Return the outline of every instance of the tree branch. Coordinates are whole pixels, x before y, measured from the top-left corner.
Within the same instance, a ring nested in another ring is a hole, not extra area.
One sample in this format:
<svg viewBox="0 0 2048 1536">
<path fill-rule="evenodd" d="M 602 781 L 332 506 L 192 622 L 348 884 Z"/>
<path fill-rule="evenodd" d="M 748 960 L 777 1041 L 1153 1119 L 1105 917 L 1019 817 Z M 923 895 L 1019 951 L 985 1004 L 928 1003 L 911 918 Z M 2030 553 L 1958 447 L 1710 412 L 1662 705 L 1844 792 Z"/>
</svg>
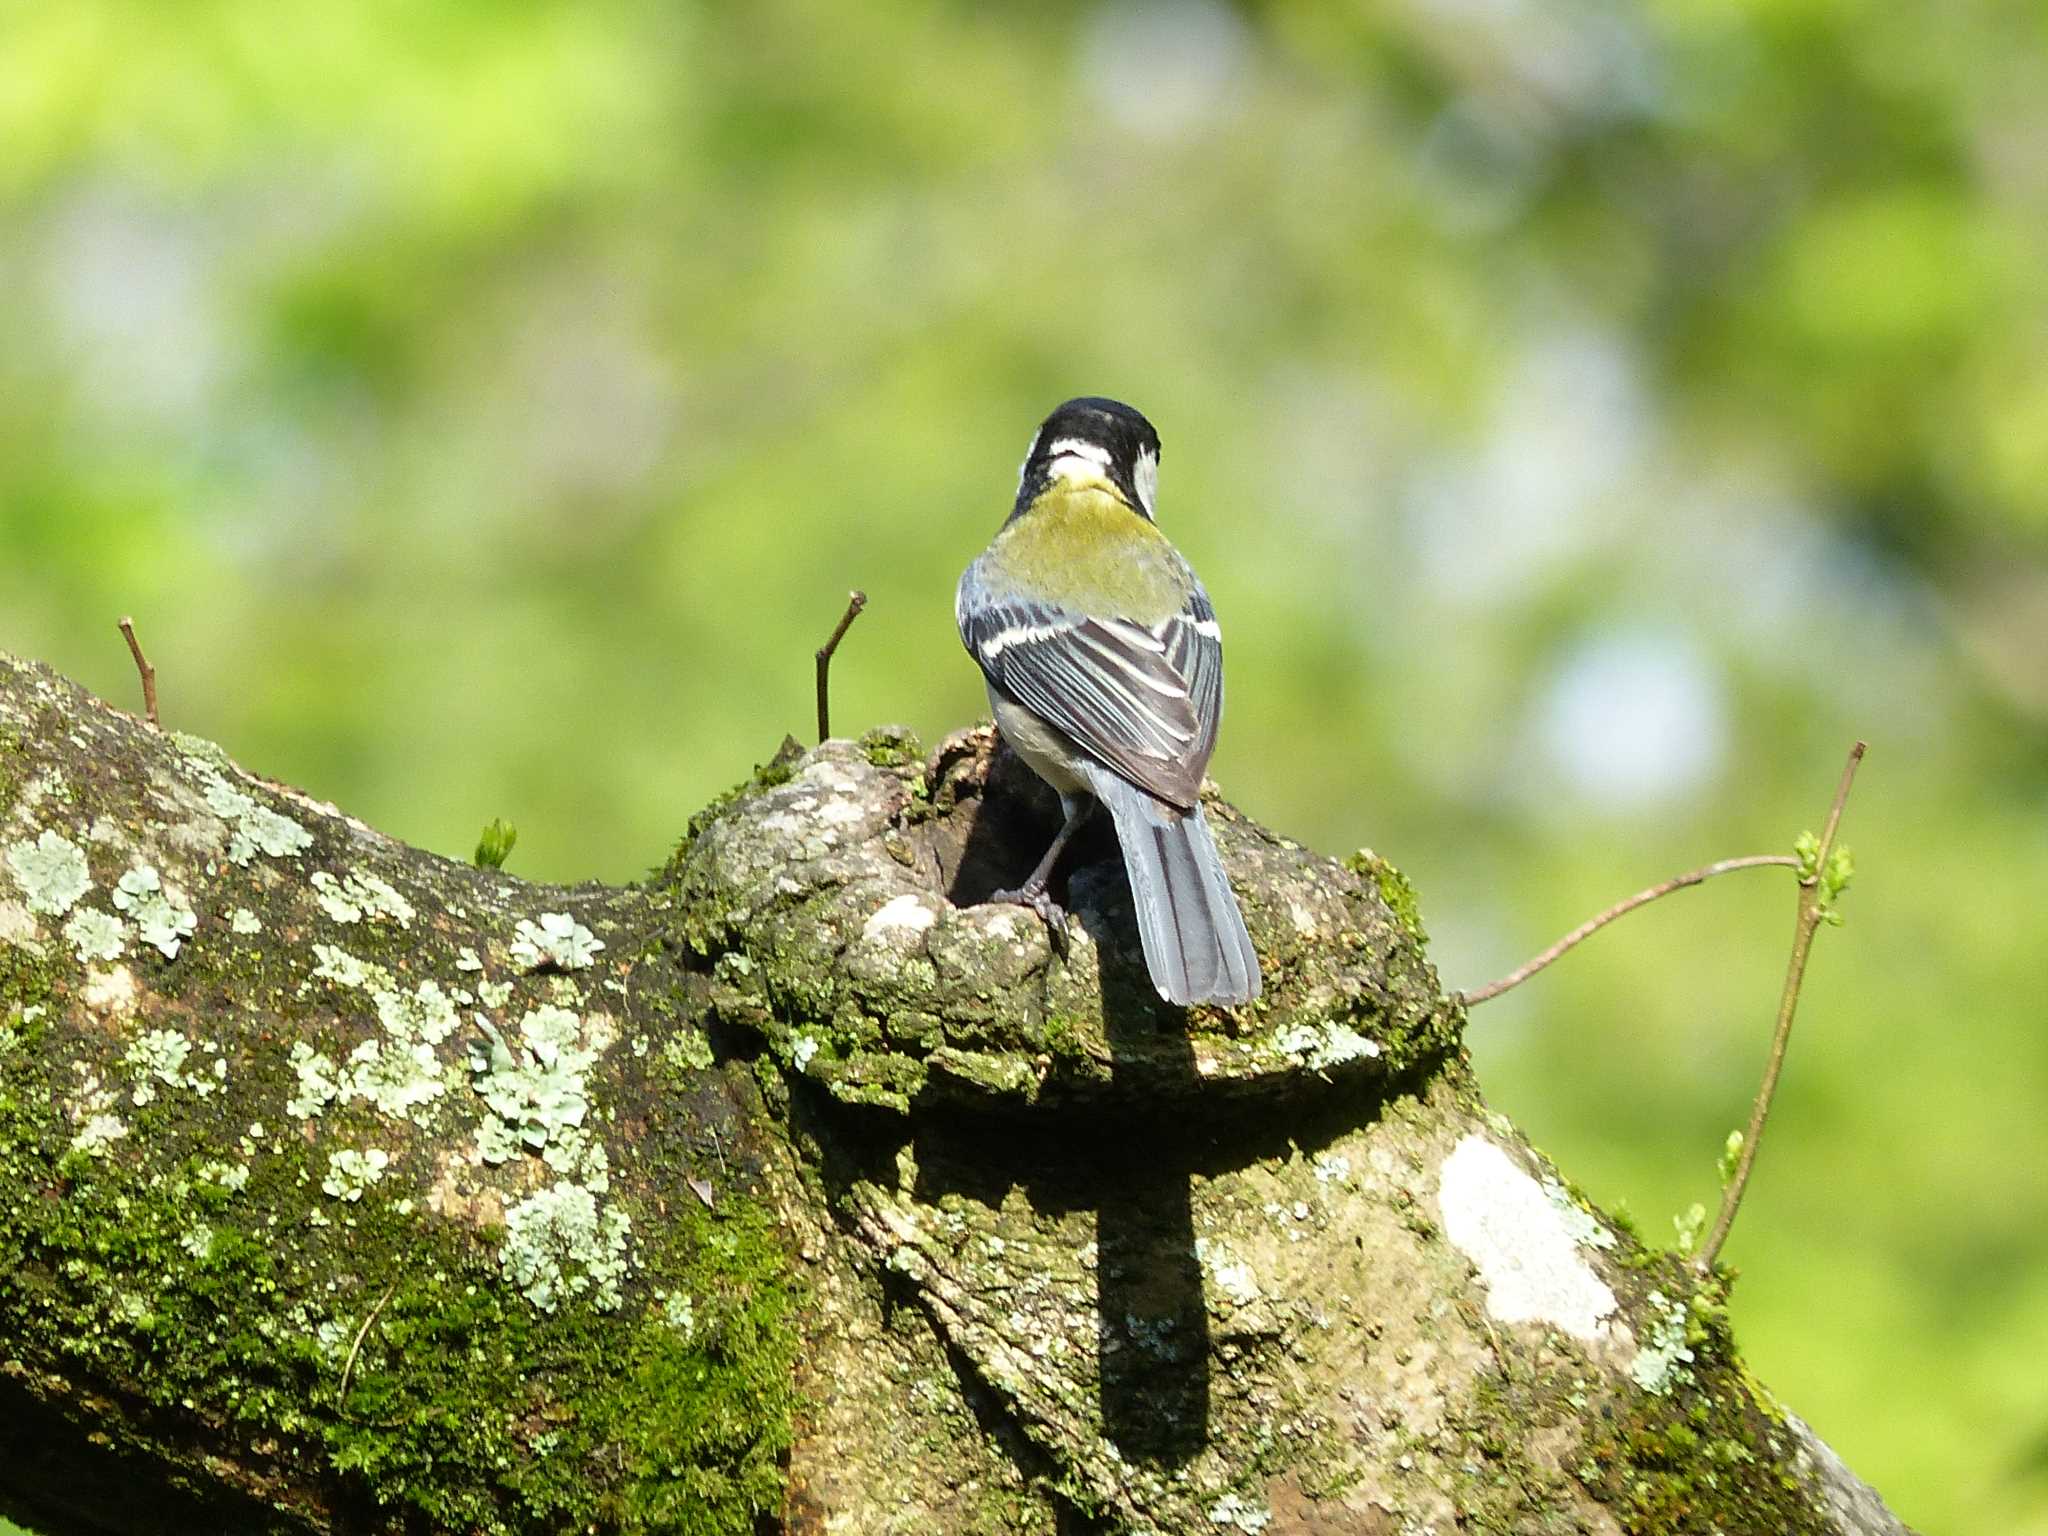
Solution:
<svg viewBox="0 0 2048 1536">
<path fill-rule="evenodd" d="M 1722 860 L 1668 879 L 1633 895 L 1594 916 L 1510 974 L 1477 989 L 1456 994 L 1459 1001 L 1468 1007 L 1496 997 L 1536 975 L 1602 928 L 1621 917 L 1660 898 L 1736 870 L 1778 866 L 1799 868 L 1799 859 L 1785 855 L 1751 855 Z"/>
<path fill-rule="evenodd" d="M 1718 1313 L 1700 1308 L 1685 1362 L 1655 1349 L 1702 1283 L 1559 1197 L 1550 1167 L 1483 1104 L 1457 1046 L 1458 1012 L 1375 882 L 1208 806 L 1269 980 L 1256 1011 L 1172 1010 L 1150 988 L 1114 846 L 1079 840 L 1067 885 L 1074 943 L 1062 959 L 1027 913 L 977 902 L 1031 861 L 1057 808 L 983 729 L 936 760 L 898 731 L 782 756 L 699 819 L 667 866 L 642 887 L 543 887 L 406 848 L 187 739 L 151 731 L 42 669 L 0 657 L 0 1506 L 49 1527 L 314 1531 L 734 1531 L 1048 1532 L 1062 1524 L 1368 1534 L 1399 1524 L 1610 1527 L 1659 1497 L 1727 1530 L 1898 1532 L 1883 1505 L 1757 1399 Z"/>
<path fill-rule="evenodd" d="M 1858 767 L 1868 747 L 1859 739 L 1850 749 L 1824 824 L 1811 874 L 1801 880 L 1792 946 L 1763 1079 L 1755 1099 L 1733 1176 L 1726 1185 L 1714 1227 L 1695 1262 L 1702 1275 L 1711 1272 L 1731 1229 L 1749 1179 L 1780 1075 L 1813 940 L 1829 909 L 1825 897 L 1838 827 Z"/>
</svg>

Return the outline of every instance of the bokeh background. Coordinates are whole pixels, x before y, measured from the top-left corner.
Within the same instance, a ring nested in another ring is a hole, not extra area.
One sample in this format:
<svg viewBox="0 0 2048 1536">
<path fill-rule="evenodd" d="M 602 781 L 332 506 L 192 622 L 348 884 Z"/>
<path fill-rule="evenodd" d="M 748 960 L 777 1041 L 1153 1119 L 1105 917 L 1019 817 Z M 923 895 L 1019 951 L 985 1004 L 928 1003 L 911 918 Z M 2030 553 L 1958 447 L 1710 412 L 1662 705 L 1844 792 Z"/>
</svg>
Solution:
<svg viewBox="0 0 2048 1536">
<path fill-rule="evenodd" d="M 0 1 L 0 640 L 130 704 L 137 686 L 113 621 L 132 612 L 161 674 L 165 719 L 426 847 L 465 857 L 492 816 L 517 822 L 516 873 L 629 879 L 661 860 L 692 810 L 811 723 L 811 654 L 856 584 L 872 597 L 834 673 L 840 728 L 902 719 L 933 738 L 985 708 L 950 621 L 953 579 L 1002 517 L 1035 422 L 1067 394 L 1109 392 L 1140 405 L 1165 437 L 1161 520 L 1205 575 L 1229 636 L 1230 708 L 1213 774 L 1253 814 L 1329 852 L 1371 844 L 1413 875 L 1447 984 L 1477 985 L 1628 890 L 1720 855 L 1781 850 L 1821 816 L 1849 741 L 1873 744 L 1844 829 L 1860 867 L 1844 930 L 1823 933 L 1778 1111 L 1733 1245 L 1739 1333 L 1757 1371 L 1928 1532 L 2048 1533 L 2048 941 L 2048 11 L 2029 5 L 1880 6 L 1864 0 L 1419 0 L 975 5 L 934 0 L 402 4 L 390 0 Z M 1715 1155 L 1754 1089 L 1791 925 L 1791 882 L 1773 871 L 1733 877 L 1651 909 L 1474 1017 L 1470 1041 L 1489 1090 L 1590 1193 L 1669 1241 L 1673 1214 L 1716 1196 Z"/>
</svg>

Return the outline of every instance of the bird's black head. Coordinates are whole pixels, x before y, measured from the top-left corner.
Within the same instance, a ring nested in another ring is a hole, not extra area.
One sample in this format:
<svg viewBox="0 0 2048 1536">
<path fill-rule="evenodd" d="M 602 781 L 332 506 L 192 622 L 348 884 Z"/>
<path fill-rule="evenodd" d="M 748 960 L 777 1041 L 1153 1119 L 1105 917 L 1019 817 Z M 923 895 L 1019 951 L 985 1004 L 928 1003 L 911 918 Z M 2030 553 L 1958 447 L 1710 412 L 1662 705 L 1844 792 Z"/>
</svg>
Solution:
<svg viewBox="0 0 2048 1536">
<path fill-rule="evenodd" d="M 1147 519 L 1153 518 L 1160 444 L 1156 430 L 1142 414 L 1122 402 L 1100 397 L 1080 397 L 1063 403 L 1048 416 L 1036 434 L 1021 473 L 1017 505 L 1020 512 L 1059 478 L 1098 478 L 1109 481 L 1132 508 Z"/>
</svg>

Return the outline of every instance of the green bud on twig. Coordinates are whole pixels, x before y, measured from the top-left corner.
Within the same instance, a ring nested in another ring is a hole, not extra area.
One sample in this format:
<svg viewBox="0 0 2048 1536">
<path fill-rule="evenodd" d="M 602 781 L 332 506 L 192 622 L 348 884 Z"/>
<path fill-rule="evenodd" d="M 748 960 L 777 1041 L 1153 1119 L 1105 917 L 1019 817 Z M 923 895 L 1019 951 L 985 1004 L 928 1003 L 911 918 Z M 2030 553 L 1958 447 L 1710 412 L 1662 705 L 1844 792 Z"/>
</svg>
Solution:
<svg viewBox="0 0 2048 1536">
<path fill-rule="evenodd" d="M 502 819 L 493 819 L 482 831 L 472 861 L 479 868 L 501 869 L 517 842 L 517 831 L 514 825 Z"/>
<path fill-rule="evenodd" d="M 1733 1181 L 1744 1143 L 1744 1134 L 1739 1128 L 1728 1134 L 1717 1165 L 1721 1185 L 1724 1189 Z"/>
</svg>

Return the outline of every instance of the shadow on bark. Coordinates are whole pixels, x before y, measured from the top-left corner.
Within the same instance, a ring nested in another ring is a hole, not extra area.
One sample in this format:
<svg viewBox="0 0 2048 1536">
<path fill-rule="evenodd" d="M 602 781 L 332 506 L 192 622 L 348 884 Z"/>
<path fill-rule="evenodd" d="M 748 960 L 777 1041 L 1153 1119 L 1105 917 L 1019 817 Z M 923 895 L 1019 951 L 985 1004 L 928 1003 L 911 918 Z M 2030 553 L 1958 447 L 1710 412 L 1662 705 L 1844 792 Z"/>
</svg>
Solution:
<svg viewBox="0 0 2048 1536">
<path fill-rule="evenodd" d="M 110 1531 L 149 1531 L 162 1536 L 214 1536 L 220 1532 L 296 1532 L 309 1528 L 284 1517 L 263 1501 L 215 1487 L 201 1493 L 168 1481 L 162 1461 L 146 1454 L 127 1454 L 108 1443 L 100 1430 L 112 1417 L 88 1398 L 76 1404 L 86 1423 L 67 1426 L 72 1433 L 51 1434 L 49 1410 L 23 1382 L 0 1375 L 0 1463 L 9 1468 L 9 1488 L 40 1491 L 46 1496 L 30 1503 L 24 1495 L 0 1494 L 0 1516 L 49 1536 L 82 1536 Z M 149 1413 L 139 1404 L 124 1400 L 120 1411 L 133 1416 L 131 1427 L 146 1425 Z M 174 1425 L 164 1432 L 167 1443 L 181 1438 Z"/>
<path fill-rule="evenodd" d="M 1210 1342 L 1200 1263 L 1195 1251 L 1189 1165 L 1172 1142 L 1133 1122 L 1131 1134 L 1095 1140 L 1092 1156 L 1058 1176 L 1061 1183 L 1101 1191 L 1096 1208 L 1100 1408 L 1104 1435 L 1127 1461 L 1172 1469 L 1195 1456 L 1208 1439 Z M 1153 1089 L 1170 1085 L 1169 1102 L 1192 1094 L 1198 1082 L 1183 1011 L 1160 1002 L 1140 964 L 1133 966 L 1135 923 L 1119 848 L 1108 820 L 1098 816 L 1086 823 L 1055 875 L 1052 891 L 1078 922 L 1114 925 L 1126 942 L 1096 945 L 1113 1082 L 1139 1044 L 1148 1046 L 1144 1084 Z M 957 905 L 973 905 L 1023 878 L 1059 827 L 1056 797 L 1006 751 L 1000 751 L 951 873 L 946 896 Z"/>
</svg>

